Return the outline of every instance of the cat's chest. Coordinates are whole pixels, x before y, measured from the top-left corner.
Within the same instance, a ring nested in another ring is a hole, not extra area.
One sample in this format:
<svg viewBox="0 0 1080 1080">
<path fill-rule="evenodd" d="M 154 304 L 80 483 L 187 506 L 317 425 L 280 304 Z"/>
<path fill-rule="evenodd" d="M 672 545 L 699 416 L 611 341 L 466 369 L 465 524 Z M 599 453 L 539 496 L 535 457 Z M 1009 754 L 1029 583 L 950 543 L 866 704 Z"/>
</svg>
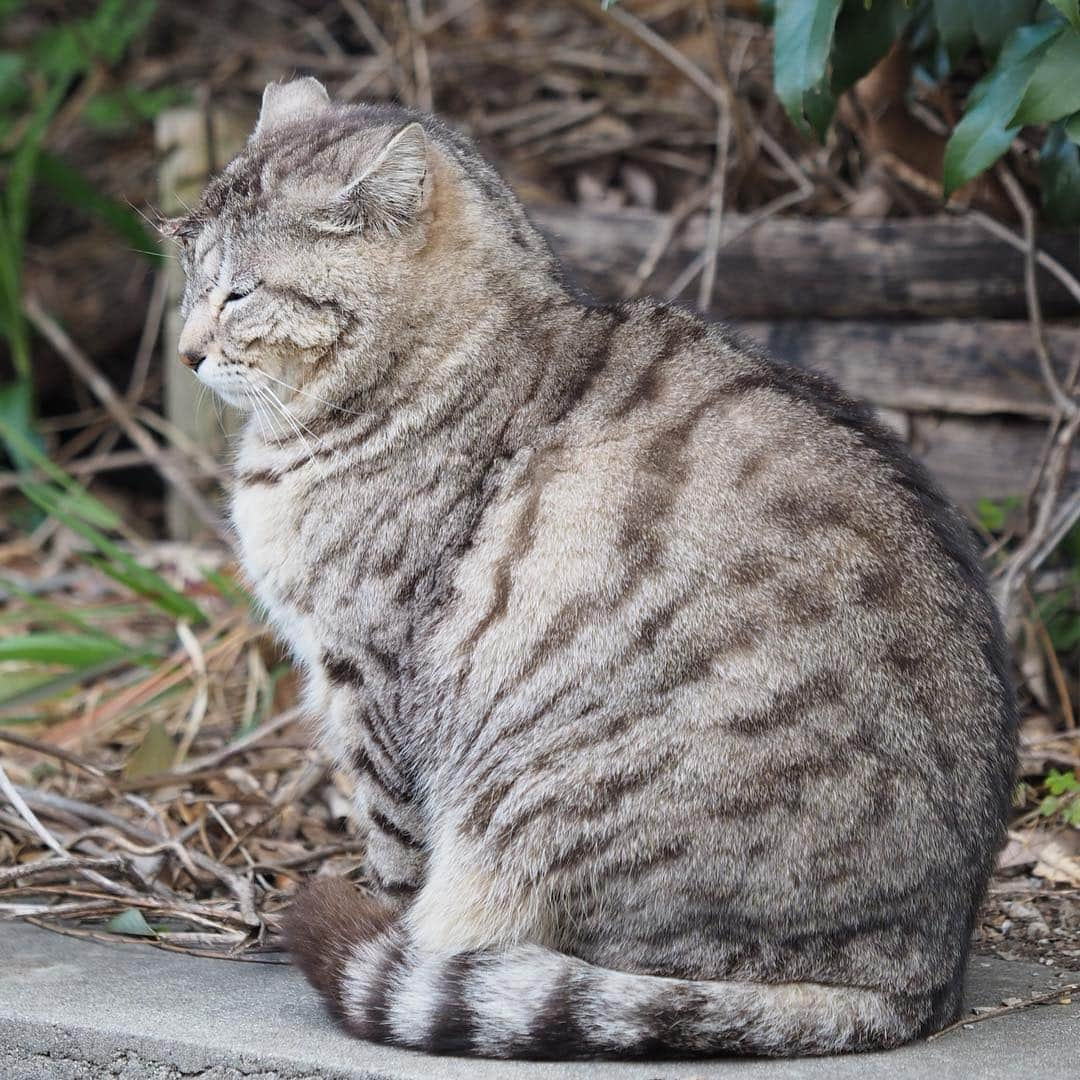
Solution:
<svg viewBox="0 0 1080 1080">
<path fill-rule="evenodd" d="M 320 653 L 313 623 L 314 601 L 305 584 L 310 575 L 310 558 L 300 540 L 303 530 L 302 501 L 287 479 L 274 483 L 252 483 L 241 486 L 233 494 L 231 513 L 237 536 L 239 553 L 246 574 L 269 617 L 297 657 L 312 666 Z"/>
<path fill-rule="evenodd" d="M 374 499 L 368 490 L 339 481 L 336 485 L 313 484 L 310 478 L 288 474 L 273 482 L 242 485 L 233 493 L 232 514 L 244 570 L 271 619 L 299 657 L 312 663 L 323 653 L 359 645 L 370 638 L 376 627 L 396 638 L 407 613 L 394 602 L 409 566 L 401 539 L 412 532 L 399 515 L 386 513 L 387 499 Z"/>
</svg>

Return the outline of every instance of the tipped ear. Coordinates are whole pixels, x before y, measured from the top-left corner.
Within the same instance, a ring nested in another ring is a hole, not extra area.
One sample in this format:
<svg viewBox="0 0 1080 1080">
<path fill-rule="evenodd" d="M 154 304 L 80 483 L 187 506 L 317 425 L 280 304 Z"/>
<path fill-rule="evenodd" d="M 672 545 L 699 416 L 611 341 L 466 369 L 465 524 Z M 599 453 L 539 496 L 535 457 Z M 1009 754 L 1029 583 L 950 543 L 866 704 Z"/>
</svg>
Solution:
<svg viewBox="0 0 1080 1080">
<path fill-rule="evenodd" d="M 270 83 L 265 87 L 259 116 L 252 138 L 257 138 L 282 125 L 316 115 L 328 108 L 330 99 L 325 87 L 314 77 L 306 77 L 283 83 Z"/>
<path fill-rule="evenodd" d="M 155 223 L 158 233 L 164 238 L 182 241 L 192 239 L 198 231 L 199 223 L 194 215 L 189 214 L 178 218 L 171 218 L 159 217 Z"/>
<path fill-rule="evenodd" d="M 426 134 L 420 123 L 412 122 L 397 132 L 360 176 L 350 182 L 313 221 L 314 228 L 326 232 L 374 231 L 396 236 L 415 218 L 423 205 L 428 168 L 428 147 Z"/>
</svg>

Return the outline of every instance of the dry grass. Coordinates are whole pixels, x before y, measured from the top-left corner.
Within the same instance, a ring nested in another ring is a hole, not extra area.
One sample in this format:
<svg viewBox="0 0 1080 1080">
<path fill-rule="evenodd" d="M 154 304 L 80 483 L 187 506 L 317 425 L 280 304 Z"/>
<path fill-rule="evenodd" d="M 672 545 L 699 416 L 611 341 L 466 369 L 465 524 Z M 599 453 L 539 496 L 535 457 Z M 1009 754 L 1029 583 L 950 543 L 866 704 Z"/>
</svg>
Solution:
<svg viewBox="0 0 1080 1080">
<path fill-rule="evenodd" d="M 141 930 L 160 946 L 227 955 L 266 942 L 284 898 L 302 874 L 321 866 L 354 871 L 363 846 L 348 823 L 347 786 L 314 751 L 293 702 L 295 681 L 244 604 L 205 583 L 201 571 L 223 564 L 222 550 L 139 544 L 142 560 L 200 603 L 209 620 L 200 628 L 177 622 L 113 585 L 55 536 L 48 548 L 35 550 L 27 540 L 0 549 L 0 575 L 26 592 L 2 614 L 2 633 L 8 640 L 56 625 L 90 627 L 163 659 L 139 663 L 123 660 L 83 670 L 40 662 L 2 664 L 8 680 L 20 669 L 45 683 L 9 699 L 0 712 L 0 786 L 0 913 L 82 931 Z M 133 910 L 145 921 L 111 921 Z"/>
</svg>

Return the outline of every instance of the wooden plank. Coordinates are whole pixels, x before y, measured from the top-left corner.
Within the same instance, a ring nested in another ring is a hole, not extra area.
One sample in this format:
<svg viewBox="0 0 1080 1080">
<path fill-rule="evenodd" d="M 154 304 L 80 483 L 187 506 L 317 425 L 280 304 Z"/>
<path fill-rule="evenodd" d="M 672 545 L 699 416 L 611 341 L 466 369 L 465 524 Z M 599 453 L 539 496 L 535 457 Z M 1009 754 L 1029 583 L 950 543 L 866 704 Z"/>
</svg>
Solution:
<svg viewBox="0 0 1080 1080">
<path fill-rule="evenodd" d="M 912 421 L 910 443 L 914 452 L 951 496 L 963 507 L 973 510 L 981 498 L 997 500 L 1007 496 L 1021 496 L 1026 493 L 1043 448 L 1047 431 L 1046 425 L 1035 421 L 939 416 L 916 416 Z M 1080 485 L 1080 453 L 1073 451 L 1067 486 Z"/>
<path fill-rule="evenodd" d="M 971 415 L 1008 414 L 1047 419 L 1054 411 L 1041 378 L 1028 323 L 1015 320 L 929 320 L 909 322 L 882 322 L 813 320 L 734 324 L 782 360 L 828 373 L 851 394 L 887 408 L 917 412 L 942 412 Z M 1066 360 L 1080 353 L 1080 325 L 1057 324 L 1047 327 L 1046 338 L 1052 355 Z"/>
<path fill-rule="evenodd" d="M 743 320 L 922 318 L 953 317 L 1021 318 L 1026 314 L 1022 254 L 971 222 L 951 217 L 881 221 L 777 217 L 760 223 L 720 249 L 712 309 L 717 316 Z M 604 214 L 572 208 L 544 208 L 533 211 L 534 220 L 546 233 L 580 285 L 603 301 L 620 298 L 663 221 L 662 215 L 634 208 Z M 646 290 L 661 297 L 704 246 L 701 218 L 670 244 Z M 1039 286 L 1046 315 L 1077 315 L 1079 305 L 1056 279 L 1040 268 Z M 1044 233 L 1039 245 L 1080 276 L 1080 250 L 1074 233 Z M 747 226 L 746 217 L 725 215 L 723 236 L 737 234 Z"/>
<path fill-rule="evenodd" d="M 155 141 L 162 160 L 159 181 L 160 201 L 163 213 L 175 217 L 196 204 L 209 175 L 221 167 L 241 147 L 251 125 L 232 114 L 215 112 L 209 125 L 203 111 L 189 106 L 163 111 L 156 120 Z M 227 406 L 205 399 L 205 392 L 189 370 L 179 363 L 177 345 L 182 326 L 178 306 L 183 288 L 183 272 L 175 259 L 167 267 L 168 298 L 162 337 L 162 358 L 165 375 L 165 414 L 172 424 L 215 457 L 221 459 L 228 433 L 236 424 Z M 178 539 L 191 539 L 204 530 L 185 502 L 170 491 L 167 496 L 166 515 L 169 534 Z"/>
</svg>

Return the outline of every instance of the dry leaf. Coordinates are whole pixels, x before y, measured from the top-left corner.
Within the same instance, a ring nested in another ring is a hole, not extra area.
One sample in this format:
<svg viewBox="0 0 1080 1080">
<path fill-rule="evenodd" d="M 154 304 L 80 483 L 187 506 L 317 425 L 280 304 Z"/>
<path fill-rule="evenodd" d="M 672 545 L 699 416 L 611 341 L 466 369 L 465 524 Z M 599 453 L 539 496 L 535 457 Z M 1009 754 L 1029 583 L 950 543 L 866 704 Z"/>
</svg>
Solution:
<svg viewBox="0 0 1080 1080">
<path fill-rule="evenodd" d="M 167 772 L 174 766 L 176 752 L 176 745 L 161 722 L 155 721 L 149 725 L 140 745 L 128 759 L 124 767 L 123 774 L 125 779 L 134 780 Z"/>
<path fill-rule="evenodd" d="M 1039 858 L 1032 872 L 1036 876 L 1051 882 L 1068 884 L 1080 888 L 1080 855 L 1075 854 L 1080 848 L 1080 834 L 1072 834 L 1072 842 L 1063 838 L 1053 838 L 1041 847 Z"/>
</svg>

